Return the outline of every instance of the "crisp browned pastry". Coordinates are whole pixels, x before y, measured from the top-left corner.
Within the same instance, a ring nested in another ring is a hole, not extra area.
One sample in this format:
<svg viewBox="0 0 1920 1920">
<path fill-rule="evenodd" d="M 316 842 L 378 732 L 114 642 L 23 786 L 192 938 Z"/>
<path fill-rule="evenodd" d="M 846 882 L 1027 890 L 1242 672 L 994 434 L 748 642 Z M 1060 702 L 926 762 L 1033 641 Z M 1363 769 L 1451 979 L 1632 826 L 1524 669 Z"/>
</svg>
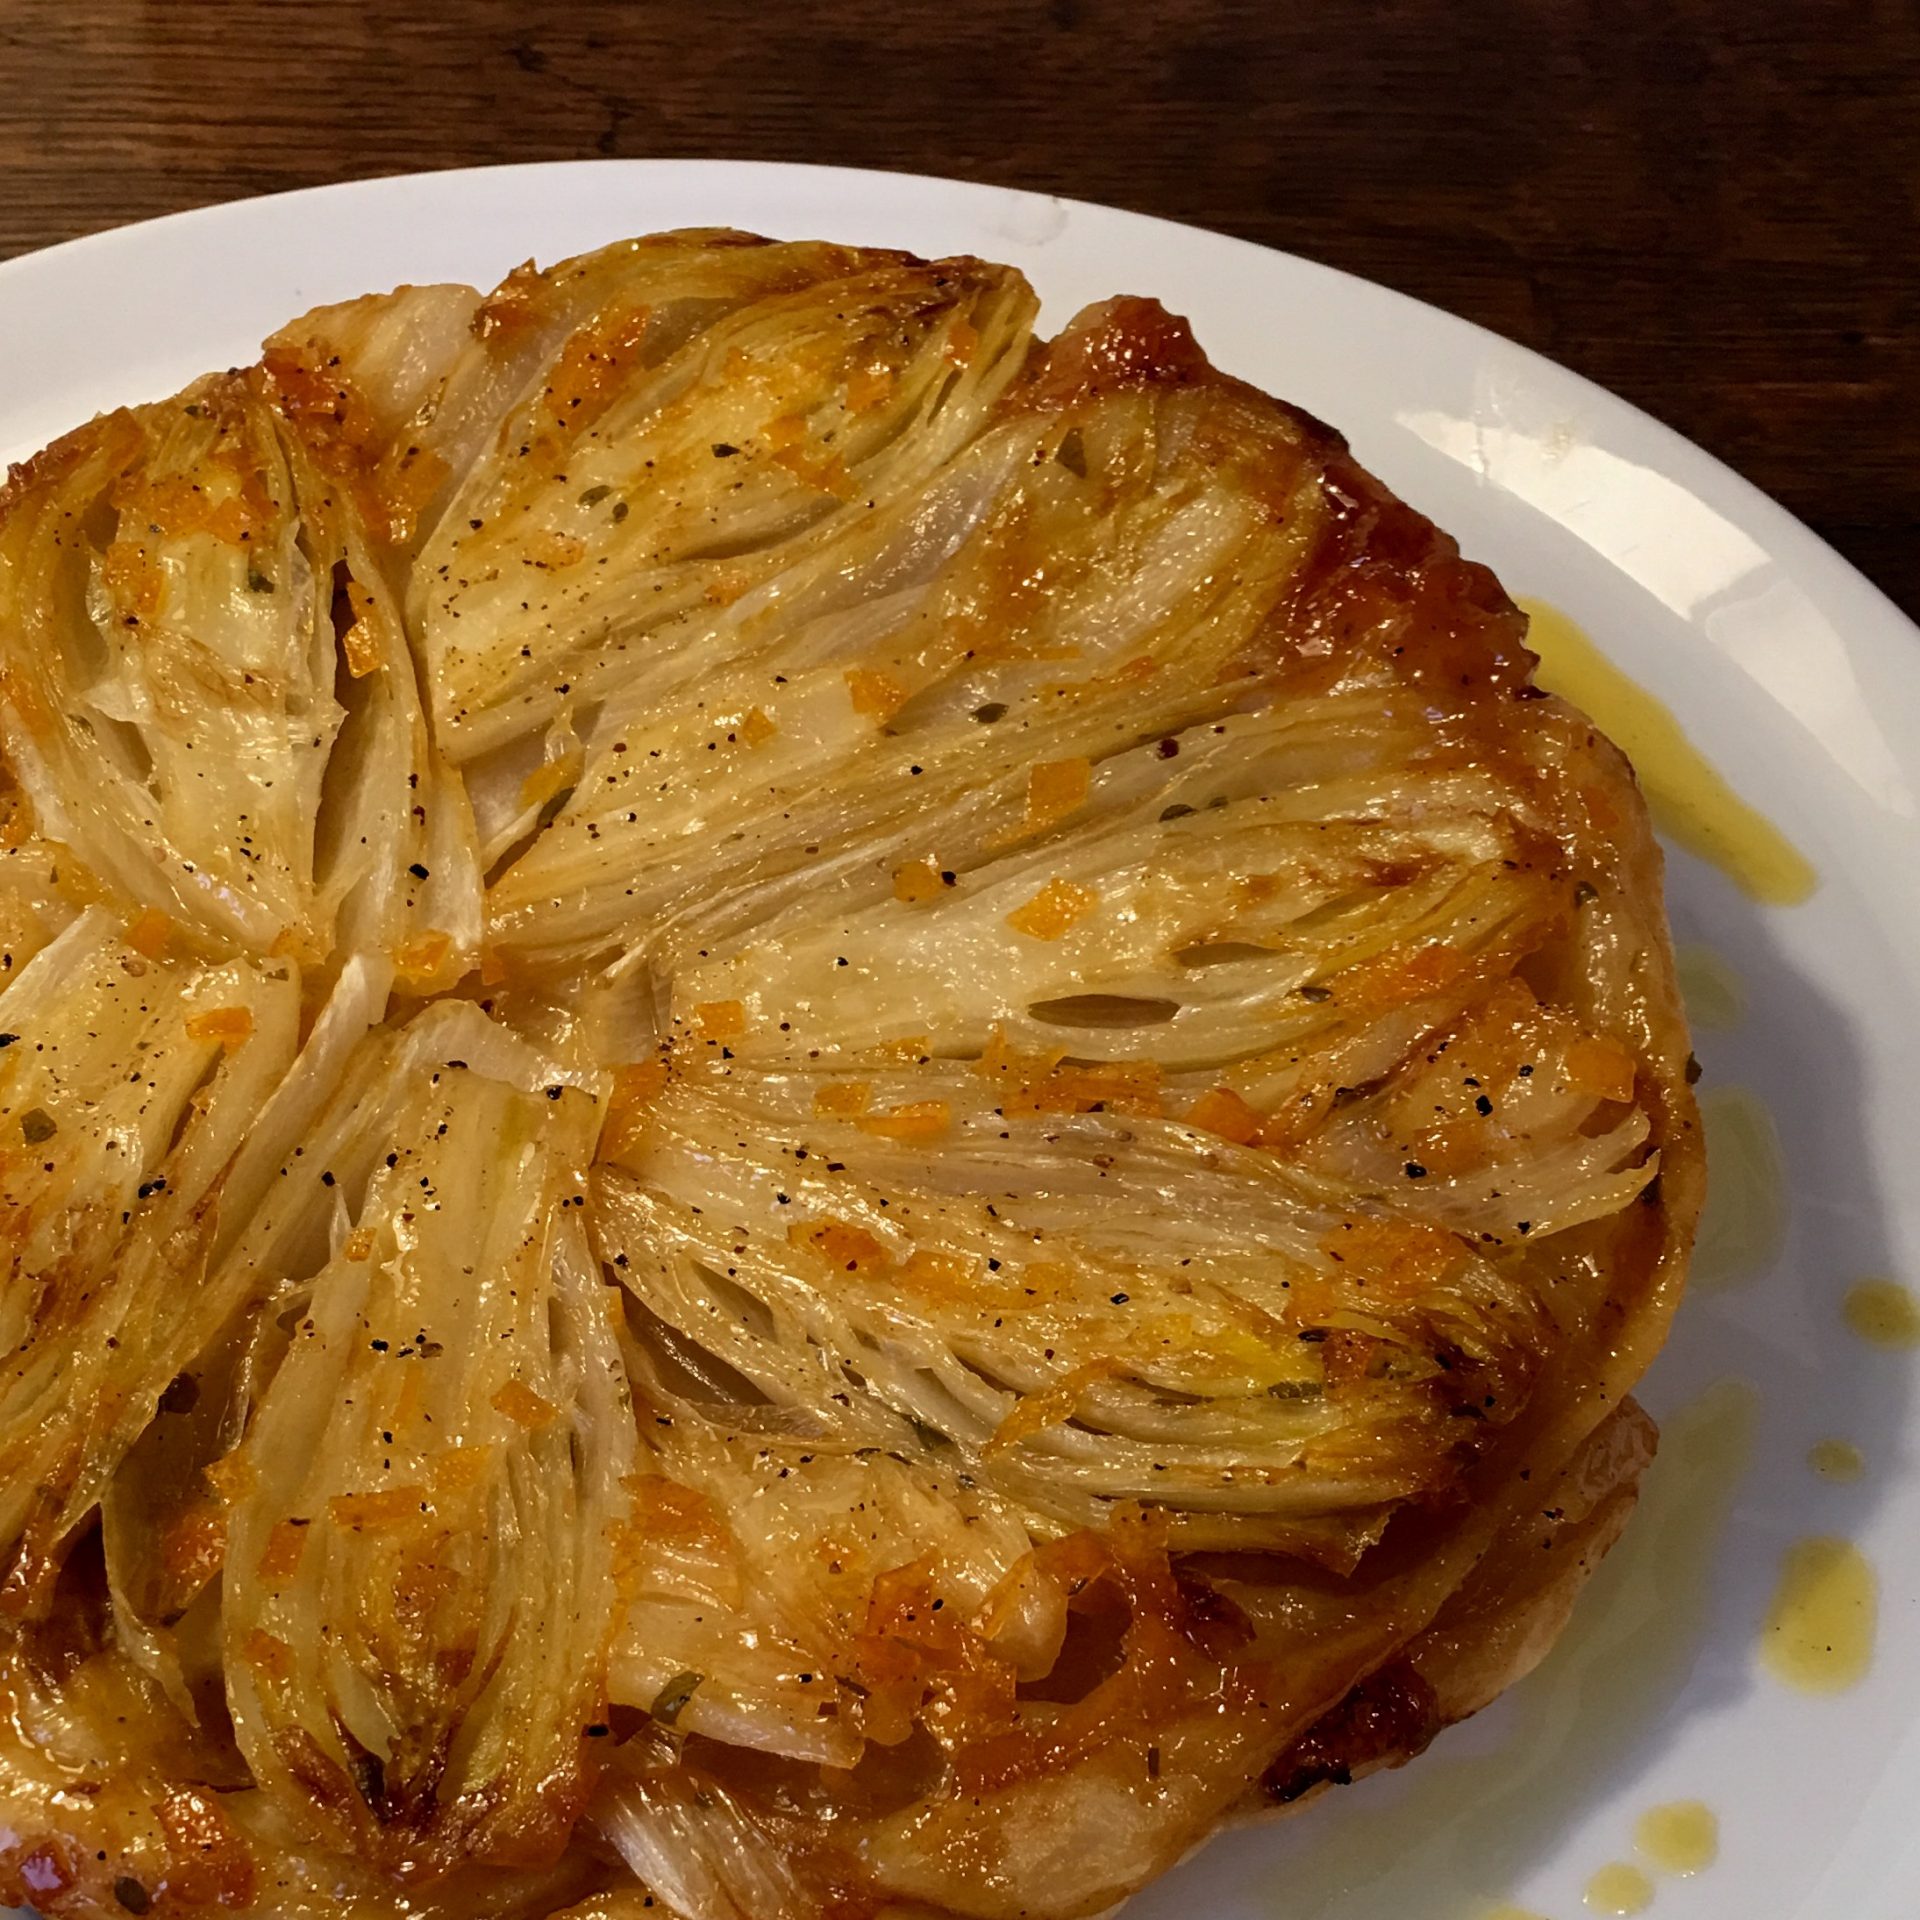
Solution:
<svg viewBox="0 0 1920 1920">
<path fill-rule="evenodd" d="M 1629 769 L 1585 718 L 1532 686 L 1524 623 L 1489 574 L 1359 468 L 1330 429 L 1212 370 L 1178 319 L 1120 298 L 1036 344 L 1030 289 L 1000 267 L 701 231 L 629 242 L 496 289 L 412 288 L 308 314 L 246 368 L 86 426 L 14 472 L 0 500 L 0 1191 L 8 1368 L 0 1388 L 0 1891 L 50 1913 L 1032 1920 L 1101 1913 L 1227 1822 L 1407 1758 L 1538 1660 L 1630 1510 L 1652 1429 L 1629 1399 L 1680 1293 L 1703 1173 L 1652 839 Z"/>
</svg>

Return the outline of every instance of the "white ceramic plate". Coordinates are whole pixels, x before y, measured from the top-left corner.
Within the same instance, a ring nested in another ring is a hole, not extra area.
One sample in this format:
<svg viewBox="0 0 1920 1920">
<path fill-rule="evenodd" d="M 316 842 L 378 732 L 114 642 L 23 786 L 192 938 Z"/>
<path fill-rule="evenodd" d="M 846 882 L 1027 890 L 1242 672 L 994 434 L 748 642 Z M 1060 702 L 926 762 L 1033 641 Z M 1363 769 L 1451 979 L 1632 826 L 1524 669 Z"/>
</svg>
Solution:
<svg viewBox="0 0 1920 1920">
<path fill-rule="evenodd" d="M 545 261 L 628 234 L 694 223 L 982 255 L 1023 267 L 1056 326 L 1082 303 L 1120 290 L 1154 295 L 1188 316 L 1216 362 L 1340 425 L 1366 463 L 1523 593 L 1564 608 L 1676 714 L 1699 749 L 1814 860 L 1819 891 L 1791 910 L 1758 907 L 1717 871 L 1680 854 L 1669 876 L 1677 941 L 1710 945 L 1741 977 L 1746 1017 L 1699 1033 L 1707 1088 L 1744 1085 L 1765 1100 L 1785 1150 L 1784 1231 L 1771 1237 L 1763 1206 L 1716 1223 L 1725 1244 L 1752 1242 L 1757 1270 L 1691 1296 L 1644 1395 L 1667 1432 L 1639 1517 L 1543 1669 L 1476 1721 L 1449 1733 L 1413 1768 L 1320 1800 L 1300 1821 L 1223 1838 L 1129 1909 L 1129 1920 L 1477 1920 L 1505 1903 L 1570 1920 L 1595 1869 L 1631 1855 L 1635 1817 L 1658 1802 L 1700 1798 L 1721 1817 L 1721 1859 L 1692 1879 L 1658 1878 L 1655 1913 L 1680 1920 L 1913 1920 L 1920 1889 L 1920 1462 L 1907 1435 L 1912 1358 L 1865 1345 L 1842 1324 L 1843 1291 L 1861 1274 L 1920 1275 L 1920 633 L 1807 530 L 1704 453 L 1575 375 L 1454 318 L 1325 268 L 1199 231 L 1060 199 L 904 176 L 757 164 L 613 162 L 511 168 L 377 181 L 225 206 L 107 234 L 0 266 L 0 455 L 17 458 L 106 405 L 163 396 L 205 368 L 252 359 L 262 334 L 309 305 L 408 280 L 492 281 L 529 254 Z M 1806 1698 L 1766 1677 L 1755 1653 L 1784 1549 L 1810 1534 L 1851 1537 L 1880 1576 L 1878 1651 L 1867 1681 L 1836 1697 Z M 1868 1470 L 1853 1486 L 1823 1484 L 1805 1466 L 1809 1444 L 1833 1435 L 1861 1446 Z"/>
</svg>

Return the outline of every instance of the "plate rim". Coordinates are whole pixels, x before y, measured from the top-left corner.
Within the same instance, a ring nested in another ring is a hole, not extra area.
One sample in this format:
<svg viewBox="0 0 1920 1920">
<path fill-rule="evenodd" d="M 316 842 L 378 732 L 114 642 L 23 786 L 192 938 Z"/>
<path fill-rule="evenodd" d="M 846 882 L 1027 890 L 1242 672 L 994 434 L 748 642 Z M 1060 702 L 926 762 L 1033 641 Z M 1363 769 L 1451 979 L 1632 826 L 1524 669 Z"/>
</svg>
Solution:
<svg viewBox="0 0 1920 1920">
<path fill-rule="evenodd" d="M 654 173 L 742 180 L 770 173 L 831 183 L 883 185 L 894 191 L 917 186 L 1068 210 L 1234 250 L 1344 285 L 1348 296 L 1382 303 L 1399 317 L 1454 332 L 1465 342 L 1485 342 L 1622 415 L 1653 439 L 1665 467 L 1677 462 L 1693 470 L 1682 483 L 1706 498 L 1706 488 L 1725 490 L 1726 498 L 1716 503 L 1779 558 L 1788 559 L 1816 604 L 1830 592 L 1867 597 L 1868 629 L 1885 620 L 1902 642 L 1920 647 L 1920 626 L 1886 592 L 1797 515 L 1727 462 L 1648 410 L 1534 347 L 1379 280 L 1285 249 L 1188 221 L 1073 196 L 949 175 L 814 162 L 718 157 L 581 158 L 405 170 L 243 196 L 114 225 L 0 261 L 0 314 L 21 283 L 127 244 L 130 236 L 215 227 L 233 219 L 266 217 L 299 205 L 404 190 L 459 194 L 484 182 Z M 1860 629 L 1850 620 L 1843 635 L 1849 648 L 1863 643 Z"/>
<path fill-rule="evenodd" d="M 1202 245 L 1226 270 L 1245 262 L 1247 279 L 1279 273 L 1444 346 L 1446 352 L 1487 356 L 1540 375 L 1554 393 L 1591 406 L 1596 427 L 1630 436 L 1635 462 L 1668 479 L 1762 546 L 1770 562 L 1834 628 L 1851 663 L 1899 664 L 1907 685 L 1920 685 L 1920 625 L 1814 530 L 1720 458 L 1634 403 L 1541 352 L 1393 287 L 1311 258 L 1193 223 L 1067 196 L 951 176 L 751 159 L 578 159 L 412 170 L 247 196 L 110 227 L 0 262 L 0 328 L 19 298 L 57 299 L 78 273 L 141 239 L 165 244 L 179 234 L 195 249 L 223 253 L 248 231 L 317 204 L 372 203 L 376 219 L 433 217 L 436 208 L 544 182 L 587 203 L 613 179 L 672 182 L 667 191 L 752 202 L 783 183 L 833 211 L 822 226 L 893 218 L 915 191 L 950 195 L 931 220 L 984 228 L 1012 209 L 1086 217 L 1100 246 L 1146 254 L 1157 247 Z M 1920 1889 L 1920 1850 L 1912 1855 L 1912 1878 L 1895 1874 L 1897 1848 L 1888 1848 L 1889 1877 L 1871 1889 L 1876 1920 L 1881 1897 Z M 1920 731 L 1904 741 L 1896 731 L 1893 748 L 1909 779 L 1920 787 Z M 1731 670 L 1709 642 L 1699 616 L 1672 611 L 1718 672 Z M 1856 1855 L 1836 1843 L 1811 1900 L 1841 1872 L 1857 1872 Z M 1875 1792 L 1900 1781 L 1903 1763 L 1891 1748 L 1875 1773 Z M 1920 856 L 1920 825 L 1906 817 L 1896 822 L 1901 846 Z M 1608 567 L 1639 586 L 1633 568 L 1608 555 Z M 71 358 L 82 367 L 95 357 L 84 341 Z M 1202 310 L 1216 299 L 1212 289 L 1192 296 Z"/>
</svg>

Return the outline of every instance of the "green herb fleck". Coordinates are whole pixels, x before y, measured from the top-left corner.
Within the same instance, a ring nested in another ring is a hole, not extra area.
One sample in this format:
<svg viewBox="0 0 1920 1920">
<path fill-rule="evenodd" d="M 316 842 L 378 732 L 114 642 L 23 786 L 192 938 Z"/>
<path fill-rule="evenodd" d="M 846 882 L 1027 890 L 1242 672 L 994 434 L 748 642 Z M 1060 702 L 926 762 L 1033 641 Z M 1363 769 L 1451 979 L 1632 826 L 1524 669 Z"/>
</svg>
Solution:
<svg viewBox="0 0 1920 1920">
<path fill-rule="evenodd" d="M 684 1671 L 673 1676 L 656 1696 L 649 1710 L 651 1717 L 660 1724 L 672 1726 L 706 1676 L 696 1671 Z"/>
</svg>

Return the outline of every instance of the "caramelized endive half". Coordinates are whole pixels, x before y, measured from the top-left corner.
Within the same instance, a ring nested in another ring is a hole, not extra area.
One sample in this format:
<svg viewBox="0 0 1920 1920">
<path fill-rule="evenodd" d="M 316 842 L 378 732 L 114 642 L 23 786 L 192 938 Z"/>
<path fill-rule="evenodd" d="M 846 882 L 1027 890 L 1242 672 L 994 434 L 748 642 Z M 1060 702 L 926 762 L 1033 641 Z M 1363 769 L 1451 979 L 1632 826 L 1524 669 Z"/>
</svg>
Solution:
<svg viewBox="0 0 1920 1920">
<path fill-rule="evenodd" d="M 599 704 L 713 627 L 731 603 L 922 482 L 978 432 L 996 398 L 1022 367 L 1034 302 L 1024 283 L 1004 269 L 821 246 L 752 246 L 731 235 L 617 248 L 510 282 L 482 309 L 476 368 L 449 374 L 447 407 L 503 353 L 525 379 L 477 447 L 414 568 L 410 615 L 421 638 L 439 738 L 462 765 L 493 754 L 477 773 L 476 798 L 492 846 L 573 781 L 579 742 Z"/>
<path fill-rule="evenodd" d="M 608 943 L 643 942 L 674 957 L 728 924 L 832 887 L 881 898 L 915 866 L 939 872 L 1038 835 L 1084 806 L 1097 762 L 1227 711 L 1278 672 L 1287 647 L 1273 629 L 1327 520 L 1301 426 L 1269 409 L 1254 419 L 1230 389 L 1185 383 L 1179 367 L 1024 386 L 959 458 L 836 527 L 837 536 L 706 620 L 660 635 L 647 672 L 609 694 L 583 744 L 577 783 L 553 824 L 494 883 L 490 937 L 503 948 L 574 959 Z M 1118 323 L 1096 317 L 1072 348 L 1094 360 Z"/>
<path fill-rule="evenodd" d="M 423 989 L 448 985 L 470 964 L 478 927 L 478 868 L 467 800 L 429 745 L 400 616 L 355 493 L 308 422 L 263 373 L 213 375 L 174 400 L 96 420 L 15 473 L 0 513 L 0 732 L 41 834 L 65 844 L 98 885 L 179 924 L 204 948 L 324 964 L 363 949 L 398 959 Z"/>
<path fill-rule="evenodd" d="M 1262 1152 L 1175 1117 L 1158 1083 L 1124 1066 L 1070 1068 L 996 1055 L 971 1067 L 885 1067 L 840 1074 L 697 1070 L 666 1089 L 598 1174 L 601 1235 L 673 1352 L 692 1344 L 822 1436 L 902 1450 L 946 1465 L 1064 1525 L 1098 1525 L 1116 1500 L 1167 1509 L 1181 1545 L 1281 1545 L 1349 1564 L 1396 1501 L 1449 1484 L 1485 1429 L 1515 1416 L 1555 1328 L 1523 1272 L 1496 1264 L 1392 1191 L 1354 1201 Z"/>
<path fill-rule="evenodd" d="M 935 806 L 868 830 L 863 859 L 841 887 L 814 888 L 732 940 L 707 932 L 713 909 L 700 910 L 701 946 L 672 970 L 671 1031 L 700 1041 L 703 1007 L 733 1009 L 732 1053 L 752 1059 L 816 1049 L 831 1057 L 887 1045 L 944 1057 L 978 1055 L 998 1033 L 1019 1048 L 1136 1060 L 1168 1073 L 1221 1072 L 1267 1106 L 1298 1085 L 1289 1116 L 1303 1134 L 1320 1118 L 1334 1085 L 1365 1086 L 1420 1032 L 1460 1009 L 1549 937 L 1570 912 L 1575 884 L 1555 843 L 1524 823 L 1525 792 L 1493 771 L 1459 772 L 1414 707 L 1345 691 L 1162 735 L 1100 761 L 1049 762 L 1027 778 L 1029 790 L 1071 783 L 1070 806 L 986 809 Z"/>
<path fill-rule="evenodd" d="M 295 427 L 319 466 L 342 487 L 380 550 L 398 562 L 405 559 L 430 525 L 455 476 L 455 464 L 466 465 L 449 419 L 430 435 L 425 422 L 444 405 L 450 373 L 471 356 L 481 295 L 464 285 L 407 286 L 308 311 L 265 341 L 260 369 L 281 415 Z"/>
<path fill-rule="evenodd" d="M 323 1837 L 396 1869 L 442 1874 L 462 1860 L 537 1865 L 561 1851 L 587 1789 L 591 1723 L 600 1718 L 613 1593 L 611 1529 L 634 1450 L 634 1426 L 603 1282 L 587 1251 L 582 1178 L 597 1116 L 593 1095 L 576 1087 L 512 1085 L 463 1057 L 427 1070 L 416 1043 L 412 1070 L 356 1205 L 341 1200 L 333 1255 L 309 1283 L 283 1359 L 255 1409 L 244 1445 L 213 1470 L 227 1504 L 222 1633 L 234 1732 L 254 1778 Z"/>
<path fill-rule="evenodd" d="M 330 746 L 339 726 L 329 585 L 313 572 L 273 411 L 243 375 L 211 376 L 173 401 L 107 416 L 61 441 L 14 476 L 0 518 L 0 728 L 41 827 L 133 902 L 165 911 L 211 941 L 258 953 L 323 954 L 332 931 L 317 895 L 313 834 Z"/>
<path fill-rule="evenodd" d="M 0 1205 L 7 1223 L 0 1323 L 10 1361 L 0 1382 L 0 1549 L 12 1568 L 0 1602 L 15 1613 L 44 1613 L 66 1550 L 173 1381 L 206 1340 L 212 1266 L 274 1164 L 260 1149 L 262 1114 L 294 1054 L 301 988 L 293 970 L 238 961 L 216 966 L 148 957 L 114 915 L 96 907 L 83 913 L 13 978 L 0 1004 Z"/>
<path fill-rule="evenodd" d="M 335 950 L 384 955 L 409 993 L 424 994 L 449 987 L 473 967 L 482 930 L 479 850 L 466 789 L 430 740 L 411 653 L 380 545 L 356 503 L 351 474 L 337 472 L 324 439 L 315 437 L 278 397 L 306 551 L 327 587 L 329 620 L 338 637 L 336 692 L 343 719 L 331 751 L 313 834 L 322 903 L 332 911 Z"/>
<path fill-rule="evenodd" d="M 902 1422 L 870 1407 L 861 1437 L 808 1420 L 790 1403 L 747 1404 L 681 1365 L 690 1350 L 642 1315 L 630 1360 L 651 1415 L 619 1559 L 622 1612 L 608 1673 L 609 1697 L 685 1734 L 847 1775 L 870 1749 L 898 1746 L 913 1730 L 912 1675 L 889 1671 L 889 1651 L 871 1623 L 875 1583 L 905 1568 L 940 1569 L 942 1606 L 967 1619 L 992 1602 L 1004 1616 L 994 1643 L 1038 1677 L 1050 1667 L 1064 1629 L 1064 1600 L 1016 1574 L 1031 1557 L 1030 1515 L 940 1461 L 920 1461 L 897 1445 Z"/>
</svg>

